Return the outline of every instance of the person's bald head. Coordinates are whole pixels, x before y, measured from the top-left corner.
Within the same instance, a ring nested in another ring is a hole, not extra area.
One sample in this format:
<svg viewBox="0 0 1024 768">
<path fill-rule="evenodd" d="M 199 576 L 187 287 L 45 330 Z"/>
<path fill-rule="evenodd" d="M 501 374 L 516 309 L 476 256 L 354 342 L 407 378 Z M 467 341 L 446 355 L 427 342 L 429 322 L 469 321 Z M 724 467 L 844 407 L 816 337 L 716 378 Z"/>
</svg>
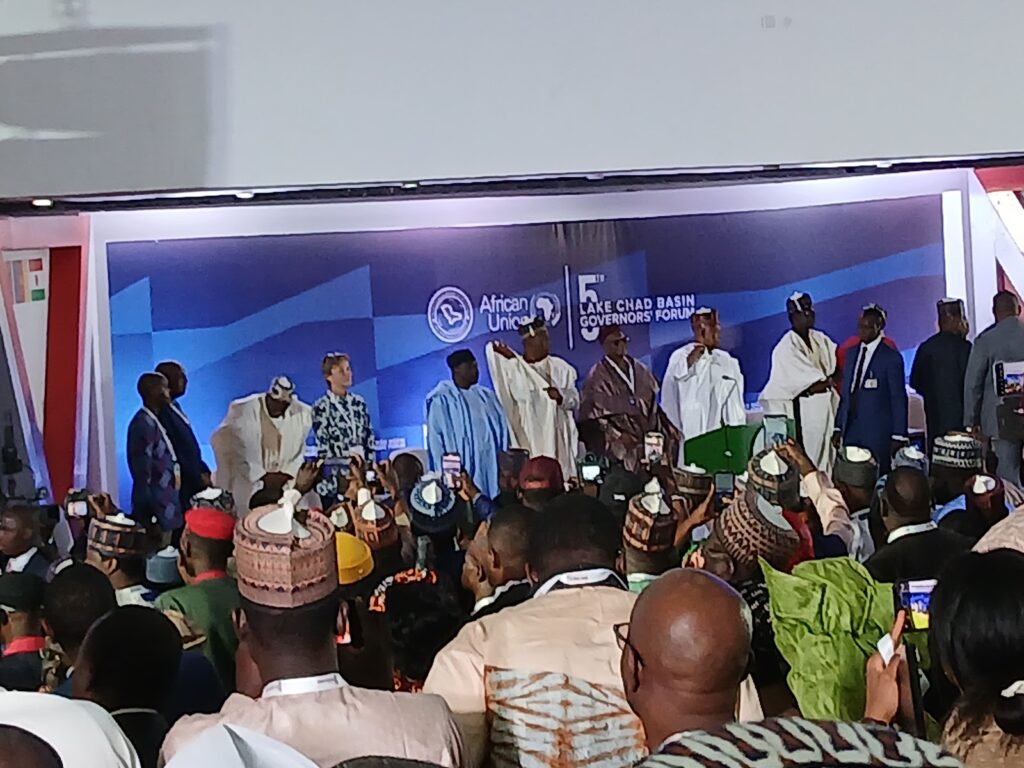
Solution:
<svg viewBox="0 0 1024 768">
<path fill-rule="evenodd" d="M 1020 303 L 1016 295 L 1010 291 L 1000 291 L 995 296 L 993 302 L 993 312 L 997 322 L 1010 317 L 1017 317 L 1020 313 Z"/>
<path fill-rule="evenodd" d="M 0 725 L 0 768 L 61 768 L 63 763 L 59 755 L 53 747 L 38 736 L 24 729 L 10 725 Z"/>
<path fill-rule="evenodd" d="M 889 473 L 882 496 L 881 513 L 883 522 L 889 531 L 907 525 L 925 522 L 931 520 L 932 504 L 932 495 L 928 477 L 921 470 L 911 467 L 898 467 Z"/>
<path fill-rule="evenodd" d="M 724 581 L 706 572 L 694 569 L 674 569 L 655 580 L 640 594 L 633 609 L 620 664 L 627 701 L 644 724 L 649 746 L 654 749 L 669 735 L 678 731 L 724 724 L 733 718 L 740 684 L 746 673 L 751 651 L 752 621 L 749 608 L 741 596 Z"/>
</svg>

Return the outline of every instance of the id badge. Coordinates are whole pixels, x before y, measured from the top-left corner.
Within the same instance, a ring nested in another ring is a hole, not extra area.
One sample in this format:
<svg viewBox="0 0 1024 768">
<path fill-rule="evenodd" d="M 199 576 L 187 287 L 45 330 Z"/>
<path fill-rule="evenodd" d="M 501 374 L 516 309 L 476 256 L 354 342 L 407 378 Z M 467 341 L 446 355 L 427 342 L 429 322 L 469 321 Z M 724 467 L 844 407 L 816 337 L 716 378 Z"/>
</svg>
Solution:
<svg viewBox="0 0 1024 768">
<path fill-rule="evenodd" d="M 176 490 L 180 490 L 181 486 L 181 469 L 179 464 L 175 463 L 173 466 L 174 486 Z"/>
<path fill-rule="evenodd" d="M 878 380 L 874 378 L 864 380 L 864 389 L 878 389 Z"/>
</svg>

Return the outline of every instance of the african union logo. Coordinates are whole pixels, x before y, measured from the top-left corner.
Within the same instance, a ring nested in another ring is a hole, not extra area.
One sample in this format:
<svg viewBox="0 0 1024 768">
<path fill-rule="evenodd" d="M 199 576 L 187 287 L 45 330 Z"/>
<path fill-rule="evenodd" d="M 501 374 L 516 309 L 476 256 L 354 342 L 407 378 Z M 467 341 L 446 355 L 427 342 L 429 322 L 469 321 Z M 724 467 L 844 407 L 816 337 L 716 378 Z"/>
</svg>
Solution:
<svg viewBox="0 0 1024 768">
<path fill-rule="evenodd" d="M 431 331 L 441 341 L 447 343 L 458 343 L 468 337 L 472 329 L 474 318 L 473 306 L 467 294 L 459 288 L 452 286 L 445 286 L 435 292 L 428 303 L 427 318 Z"/>
<path fill-rule="evenodd" d="M 548 327 L 552 327 L 558 324 L 561 316 L 561 305 L 558 296 L 552 293 L 546 292 L 540 292 L 532 296 L 530 304 L 530 308 L 531 312 L 534 317 L 543 317 Z"/>
</svg>

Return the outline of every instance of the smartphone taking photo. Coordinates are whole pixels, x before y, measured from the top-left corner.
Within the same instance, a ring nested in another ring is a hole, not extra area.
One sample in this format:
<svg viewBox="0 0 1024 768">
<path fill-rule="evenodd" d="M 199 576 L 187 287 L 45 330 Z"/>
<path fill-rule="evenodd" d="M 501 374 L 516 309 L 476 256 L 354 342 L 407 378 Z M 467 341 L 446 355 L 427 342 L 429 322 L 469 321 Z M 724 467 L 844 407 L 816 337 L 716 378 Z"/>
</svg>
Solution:
<svg viewBox="0 0 1024 768">
<path fill-rule="evenodd" d="M 930 623 L 930 601 L 932 593 L 937 583 L 935 579 L 924 579 L 922 580 L 902 580 L 895 582 L 893 587 L 895 611 L 904 610 L 907 616 L 905 627 L 905 631 L 928 631 Z"/>
<path fill-rule="evenodd" d="M 442 473 L 444 481 L 447 487 L 453 490 L 458 490 L 461 486 L 461 482 L 462 464 L 460 455 L 456 453 L 445 453 L 442 457 Z"/>
<path fill-rule="evenodd" d="M 657 432 L 649 432 L 645 434 L 644 445 L 644 454 L 646 462 L 651 465 L 655 465 L 660 464 L 664 453 L 664 434 Z"/>
</svg>

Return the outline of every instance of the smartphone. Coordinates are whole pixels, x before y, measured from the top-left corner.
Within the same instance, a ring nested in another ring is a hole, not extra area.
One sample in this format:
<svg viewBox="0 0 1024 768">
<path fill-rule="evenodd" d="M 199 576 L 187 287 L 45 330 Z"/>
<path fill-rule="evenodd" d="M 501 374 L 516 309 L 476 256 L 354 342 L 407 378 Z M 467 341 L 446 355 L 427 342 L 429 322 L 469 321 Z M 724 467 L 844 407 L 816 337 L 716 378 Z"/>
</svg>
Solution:
<svg viewBox="0 0 1024 768">
<path fill-rule="evenodd" d="M 365 481 L 368 483 L 376 483 L 378 478 L 375 470 L 371 469 L 367 469 L 365 473 Z"/>
<path fill-rule="evenodd" d="M 456 453 L 445 453 L 442 457 L 442 474 L 446 485 L 451 489 L 456 490 L 460 488 L 461 482 L 460 478 L 462 471 L 462 464 L 460 455 Z"/>
<path fill-rule="evenodd" d="M 735 475 L 731 473 L 716 473 L 714 477 L 715 491 L 716 500 L 721 504 L 723 497 L 733 497 L 735 490 Z"/>
<path fill-rule="evenodd" d="M 658 432 L 649 432 L 645 434 L 644 451 L 646 462 L 652 465 L 660 464 L 664 451 L 664 435 Z"/>
<path fill-rule="evenodd" d="M 316 445 L 307 443 L 304 448 L 303 457 L 304 461 L 316 461 L 319 457 L 319 451 Z"/>
<path fill-rule="evenodd" d="M 893 587 L 894 595 L 894 611 L 905 610 L 907 615 L 906 630 L 911 631 L 925 631 L 929 630 L 930 604 L 931 596 L 937 582 L 934 578 L 923 580 L 901 580 L 896 582 Z"/>
<path fill-rule="evenodd" d="M 578 471 L 579 479 L 585 483 L 595 483 L 599 482 L 601 475 L 601 467 L 599 463 L 582 461 L 578 465 Z"/>
<path fill-rule="evenodd" d="M 324 478 L 331 478 L 347 474 L 350 464 L 350 458 L 328 458 L 323 460 L 323 466 L 322 473 Z"/>
<path fill-rule="evenodd" d="M 87 501 L 72 501 L 67 504 L 67 516 L 73 518 L 84 518 L 88 516 L 89 509 Z"/>
<path fill-rule="evenodd" d="M 763 425 L 765 436 L 765 447 L 773 447 L 785 443 L 788 438 L 788 420 L 786 416 L 774 415 L 768 415 L 763 418 Z"/>
</svg>

